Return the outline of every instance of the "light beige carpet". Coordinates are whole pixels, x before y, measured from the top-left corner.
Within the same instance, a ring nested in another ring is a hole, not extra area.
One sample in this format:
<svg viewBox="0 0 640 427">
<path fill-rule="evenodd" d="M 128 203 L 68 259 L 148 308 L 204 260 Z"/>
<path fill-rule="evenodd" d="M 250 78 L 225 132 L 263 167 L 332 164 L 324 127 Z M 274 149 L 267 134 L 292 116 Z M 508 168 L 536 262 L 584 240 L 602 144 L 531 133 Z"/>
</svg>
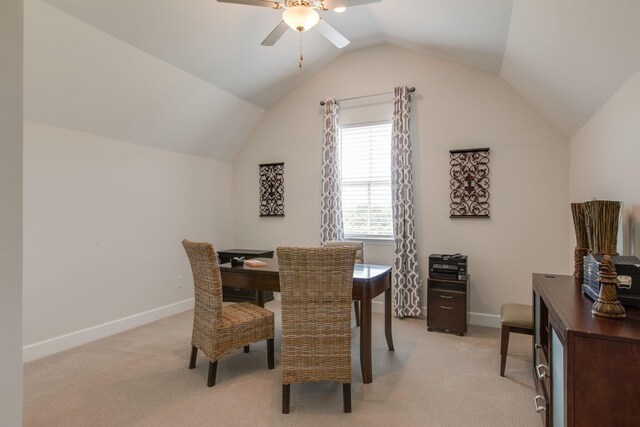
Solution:
<svg viewBox="0 0 640 427">
<path fill-rule="evenodd" d="M 291 389 L 291 414 L 281 415 L 280 342 L 276 335 L 275 370 L 266 368 L 266 343 L 253 344 L 248 355 L 241 349 L 219 361 L 216 387 L 206 388 L 207 359 L 199 353 L 196 370 L 188 370 L 192 312 L 186 312 L 157 322 L 26 364 L 24 377 L 25 405 L 24 423 L 28 426 L 337 426 L 345 425 L 388 426 L 541 426 L 540 416 L 534 411 L 530 336 L 512 334 L 505 378 L 499 376 L 499 329 L 472 326 L 465 337 L 436 332 L 427 332 L 424 319 L 393 320 L 394 353 L 386 349 L 382 314 L 373 313 L 373 384 L 362 384 L 359 360 L 359 328 L 353 327 L 353 355 L 352 414 L 342 413 L 342 386 L 329 383 L 293 385 Z M 280 308 L 278 300 L 265 306 L 276 313 L 276 330 L 280 324 Z"/>
</svg>

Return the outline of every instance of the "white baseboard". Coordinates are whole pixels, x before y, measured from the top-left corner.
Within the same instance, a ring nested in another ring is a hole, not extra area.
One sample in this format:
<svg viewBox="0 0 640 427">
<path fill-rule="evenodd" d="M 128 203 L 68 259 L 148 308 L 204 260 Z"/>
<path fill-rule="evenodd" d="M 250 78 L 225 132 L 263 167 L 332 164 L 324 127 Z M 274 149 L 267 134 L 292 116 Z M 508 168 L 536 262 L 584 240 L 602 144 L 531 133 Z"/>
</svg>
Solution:
<svg viewBox="0 0 640 427">
<path fill-rule="evenodd" d="M 377 300 L 372 300 L 372 310 L 371 308 L 372 313 L 380 313 L 384 314 L 385 305 L 384 304 L 384 300 L 379 301 Z"/>
<path fill-rule="evenodd" d="M 478 326 L 482 326 L 496 328 L 501 328 L 500 315 L 482 313 L 470 312 L 469 315 L 469 324 Z M 384 300 L 372 300 L 372 313 L 384 313 Z M 274 293 L 275 300 L 280 300 L 280 293 Z M 427 311 L 425 306 L 423 306 L 422 312 L 425 317 Z"/>
<path fill-rule="evenodd" d="M 70 333 L 24 346 L 23 349 L 23 362 L 27 362 L 62 351 L 103 338 L 176 314 L 192 309 L 194 306 L 194 298 L 185 300 L 147 311 Z"/>
<path fill-rule="evenodd" d="M 176 314 L 192 309 L 194 305 L 194 298 L 182 301 L 98 325 L 28 345 L 23 347 L 23 362 L 27 362 L 103 338 L 164 318 Z M 471 312 L 469 322 L 474 325 L 501 328 L 500 316 L 491 314 Z M 372 300 L 372 313 L 384 313 L 384 301 Z M 423 314 L 426 313 L 426 307 L 423 307 Z M 278 293 L 275 300 L 280 300 Z"/>
<path fill-rule="evenodd" d="M 480 313 L 469 312 L 469 323 L 473 325 L 489 327 L 496 328 L 501 328 L 501 319 L 499 315 Z"/>
</svg>

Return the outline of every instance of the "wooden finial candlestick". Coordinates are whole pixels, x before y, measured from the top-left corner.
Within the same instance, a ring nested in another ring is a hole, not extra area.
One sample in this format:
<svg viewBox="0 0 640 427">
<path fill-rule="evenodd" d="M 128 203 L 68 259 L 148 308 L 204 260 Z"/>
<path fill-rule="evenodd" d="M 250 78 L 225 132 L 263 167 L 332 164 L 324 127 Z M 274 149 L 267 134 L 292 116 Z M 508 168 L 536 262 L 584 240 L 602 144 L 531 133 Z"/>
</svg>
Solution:
<svg viewBox="0 0 640 427">
<path fill-rule="evenodd" d="M 625 318 L 626 316 L 624 308 L 618 299 L 617 292 L 617 285 L 619 281 L 614 265 L 609 255 L 605 255 L 600 267 L 597 281 L 600 282 L 600 288 L 598 300 L 592 305 L 592 314 L 596 316 L 616 319 Z"/>
</svg>

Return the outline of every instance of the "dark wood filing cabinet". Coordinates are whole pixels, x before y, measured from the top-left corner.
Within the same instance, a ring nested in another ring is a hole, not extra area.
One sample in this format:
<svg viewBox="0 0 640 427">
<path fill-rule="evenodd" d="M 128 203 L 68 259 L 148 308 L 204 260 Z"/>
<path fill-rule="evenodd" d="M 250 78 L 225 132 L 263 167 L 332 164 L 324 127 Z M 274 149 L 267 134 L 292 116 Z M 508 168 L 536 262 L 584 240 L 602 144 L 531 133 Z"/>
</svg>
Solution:
<svg viewBox="0 0 640 427">
<path fill-rule="evenodd" d="M 259 296 L 258 292 L 262 292 L 263 301 L 268 302 L 274 300 L 273 291 L 257 291 L 253 289 L 236 288 L 223 286 L 223 301 L 240 302 L 259 302 Z M 234 249 L 233 249 L 217 251 L 220 265 L 221 264 L 230 262 L 232 258 L 239 257 L 244 257 L 245 259 L 262 258 L 273 258 L 273 250 Z"/>
<path fill-rule="evenodd" d="M 470 275 L 467 275 L 467 281 L 459 281 L 427 278 L 427 326 L 429 331 L 438 330 L 444 330 L 456 333 L 460 336 L 467 332 L 468 318 L 468 302 L 469 294 L 468 290 L 469 286 Z"/>
<path fill-rule="evenodd" d="M 556 427 L 563 426 L 640 426 L 640 308 L 625 306 L 627 318 L 623 319 L 605 319 L 591 315 L 592 300 L 581 293 L 581 283 L 572 276 L 541 274 L 533 274 L 534 336 L 533 369 L 536 392 L 534 402 L 536 409 L 542 416 L 543 425 Z"/>
</svg>

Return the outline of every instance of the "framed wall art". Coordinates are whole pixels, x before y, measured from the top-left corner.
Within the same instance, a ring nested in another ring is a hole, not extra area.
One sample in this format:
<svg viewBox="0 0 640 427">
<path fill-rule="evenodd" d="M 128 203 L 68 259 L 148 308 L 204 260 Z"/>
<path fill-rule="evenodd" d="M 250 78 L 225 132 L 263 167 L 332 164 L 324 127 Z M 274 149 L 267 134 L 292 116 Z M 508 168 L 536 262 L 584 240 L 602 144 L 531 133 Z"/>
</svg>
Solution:
<svg viewBox="0 0 640 427">
<path fill-rule="evenodd" d="M 450 188 L 451 192 L 450 199 L 450 218 L 489 218 L 490 214 L 489 194 L 489 148 L 477 148 L 473 149 L 450 150 L 450 161 L 451 169 Z"/>
<path fill-rule="evenodd" d="M 270 163 L 268 164 L 259 164 L 259 171 L 260 195 L 260 200 L 259 217 L 269 217 L 273 216 L 284 217 L 284 163 Z"/>
</svg>

